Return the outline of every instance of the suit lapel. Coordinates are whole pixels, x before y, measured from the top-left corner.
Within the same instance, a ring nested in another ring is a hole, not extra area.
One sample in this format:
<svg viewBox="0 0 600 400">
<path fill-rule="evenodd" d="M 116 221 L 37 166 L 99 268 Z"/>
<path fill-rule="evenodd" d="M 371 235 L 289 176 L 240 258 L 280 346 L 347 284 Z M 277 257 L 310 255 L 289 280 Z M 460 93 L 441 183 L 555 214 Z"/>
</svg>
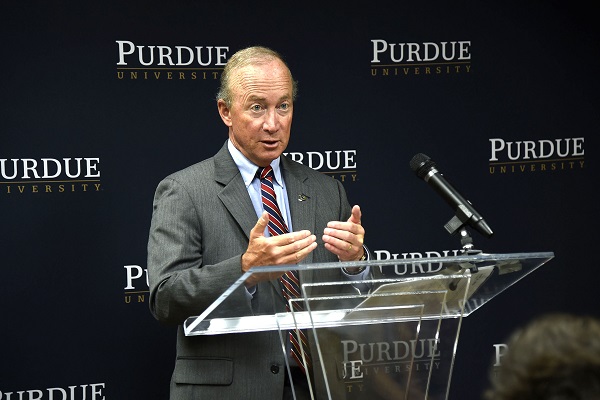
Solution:
<svg viewBox="0 0 600 400">
<path fill-rule="evenodd" d="M 283 174 L 286 186 L 293 228 L 295 231 L 302 230 L 308 230 L 312 233 L 320 237 L 320 232 L 315 232 L 316 226 L 316 216 L 317 192 L 312 189 L 308 184 L 308 176 L 302 167 L 294 161 L 290 160 L 285 157 L 281 157 L 281 164 L 283 168 Z M 300 271 L 300 279 L 301 283 L 313 282 L 313 270 Z M 312 263 L 314 252 L 311 252 L 302 262 L 302 264 Z"/>
<path fill-rule="evenodd" d="M 316 213 L 317 194 L 308 184 L 308 177 L 302 168 L 298 168 L 299 164 L 284 157 L 281 157 L 281 163 L 288 197 L 293 229 L 296 231 L 301 230 L 308 230 L 316 234 L 314 231 L 316 227 L 315 217 Z M 312 263 L 312 254 L 305 260 Z"/>
<path fill-rule="evenodd" d="M 234 218 L 248 239 L 251 229 L 255 226 L 257 219 L 255 211 L 240 173 L 227 148 L 227 142 L 214 157 L 215 169 L 215 180 L 223 186 L 222 190 L 217 195 L 228 211 Z"/>
</svg>

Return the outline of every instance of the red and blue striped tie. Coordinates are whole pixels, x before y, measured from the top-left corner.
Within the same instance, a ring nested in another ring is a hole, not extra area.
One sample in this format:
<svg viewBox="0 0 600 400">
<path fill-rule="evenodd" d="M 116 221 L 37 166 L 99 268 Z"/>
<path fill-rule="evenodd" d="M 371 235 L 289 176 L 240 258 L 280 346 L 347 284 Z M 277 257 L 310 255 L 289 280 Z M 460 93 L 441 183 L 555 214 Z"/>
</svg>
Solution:
<svg viewBox="0 0 600 400">
<path fill-rule="evenodd" d="M 274 175 L 272 167 L 270 165 L 264 168 L 259 168 L 257 175 L 259 176 L 261 184 L 261 195 L 264 210 L 269 213 L 269 217 L 268 230 L 271 236 L 274 236 L 288 233 L 288 229 L 278 206 L 273 184 Z M 298 301 L 291 302 L 288 300 L 300 297 L 300 289 L 297 271 L 287 271 L 280 279 L 283 295 L 287 301 L 286 306 L 287 311 L 290 312 L 290 303 L 292 303 L 295 311 L 303 311 L 302 303 Z M 300 330 L 293 330 L 289 332 L 291 344 L 291 355 L 303 371 L 306 373 L 305 364 L 302 360 L 302 353 L 306 361 L 306 366 L 310 367 L 310 359 L 308 351 L 308 343 L 304 331 Z"/>
</svg>

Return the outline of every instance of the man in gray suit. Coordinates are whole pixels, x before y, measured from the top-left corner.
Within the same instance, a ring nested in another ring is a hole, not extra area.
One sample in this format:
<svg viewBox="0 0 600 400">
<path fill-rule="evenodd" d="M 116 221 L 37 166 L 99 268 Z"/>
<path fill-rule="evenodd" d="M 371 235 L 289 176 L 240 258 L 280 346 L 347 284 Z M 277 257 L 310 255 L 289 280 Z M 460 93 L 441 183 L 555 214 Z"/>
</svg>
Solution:
<svg viewBox="0 0 600 400">
<path fill-rule="evenodd" d="M 178 324 L 177 357 L 171 383 L 171 399 L 282 399 L 288 391 L 285 387 L 285 361 L 277 332 L 185 337 L 181 325 L 187 317 L 200 314 L 251 267 L 302 263 L 364 260 L 367 255 L 363 244 L 365 232 L 361 224 L 361 212 L 358 206 L 350 207 L 343 186 L 337 181 L 281 155 L 289 142 L 296 86 L 289 69 L 278 53 L 264 47 L 251 47 L 238 52 L 231 57 L 222 74 L 217 103 L 219 113 L 228 130 L 229 139 L 215 156 L 173 174 L 161 181 L 156 191 L 148 247 L 148 263 L 151 312 L 159 321 Z M 275 171 L 275 191 L 290 233 L 270 237 L 266 231 L 269 215 L 261 209 L 260 184 L 255 176 L 257 169 L 270 165 Z M 233 299 L 238 310 L 247 309 L 249 313 L 273 301 L 269 289 L 278 284 L 276 274 L 255 275 L 245 283 L 246 291 Z M 355 279 L 366 273 L 363 269 L 333 270 L 326 272 L 302 271 L 300 277 L 303 282 L 325 280 Z M 320 387 L 320 374 L 315 372 L 315 384 Z"/>
</svg>

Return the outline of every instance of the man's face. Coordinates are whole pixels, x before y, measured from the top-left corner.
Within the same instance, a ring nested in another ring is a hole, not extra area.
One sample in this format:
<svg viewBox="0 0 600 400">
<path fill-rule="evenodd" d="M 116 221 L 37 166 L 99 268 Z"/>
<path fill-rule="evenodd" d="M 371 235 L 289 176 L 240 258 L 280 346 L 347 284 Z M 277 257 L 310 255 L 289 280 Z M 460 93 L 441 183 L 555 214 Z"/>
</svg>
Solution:
<svg viewBox="0 0 600 400">
<path fill-rule="evenodd" d="M 230 83 L 233 98 L 231 108 L 227 107 L 223 101 L 219 99 L 218 106 L 221 117 L 229 129 L 229 137 L 235 147 L 251 161 L 261 167 L 267 166 L 285 150 L 289 141 L 293 110 L 292 91 L 292 82 L 286 66 L 279 60 L 273 60 L 263 64 L 249 66 L 239 69 L 231 78 Z"/>
</svg>

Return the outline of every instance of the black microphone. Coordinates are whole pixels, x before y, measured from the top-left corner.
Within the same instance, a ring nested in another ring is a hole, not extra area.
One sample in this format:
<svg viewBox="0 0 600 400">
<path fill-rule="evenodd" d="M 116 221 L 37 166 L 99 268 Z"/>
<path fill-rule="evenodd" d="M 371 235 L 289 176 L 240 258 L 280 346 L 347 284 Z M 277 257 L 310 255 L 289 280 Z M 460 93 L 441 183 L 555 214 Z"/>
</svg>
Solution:
<svg viewBox="0 0 600 400">
<path fill-rule="evenodd" d="M 436 165 L 426 154 L 418 153 L 410 160 L 410 166 L 417 176 L 429 184 L 457 213 L 455 219 L 451 220 L 445 228 L 452 234 L 458 228 L 465 224 L 467 224 L 480 233 L 488 238 L 493 235 L 493 231 L 474 208 L 471 203 L 467 200 L 455 189 L 447 182 L 441 173 L 437 170 Z M 459 221 L 454 220 L 458 218 Z"/>
</svg>

